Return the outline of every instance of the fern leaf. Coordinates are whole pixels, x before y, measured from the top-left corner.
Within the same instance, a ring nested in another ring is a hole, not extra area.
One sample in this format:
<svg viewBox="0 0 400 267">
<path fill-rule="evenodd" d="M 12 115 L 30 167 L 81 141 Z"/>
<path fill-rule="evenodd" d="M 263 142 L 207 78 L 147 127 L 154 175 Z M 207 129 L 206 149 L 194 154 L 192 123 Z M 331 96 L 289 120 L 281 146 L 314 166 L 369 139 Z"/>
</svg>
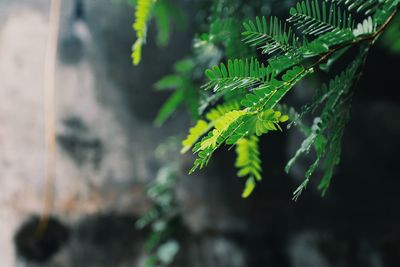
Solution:
<svg viewBox="0 0 400 267">
<path fill-rule="evenodd" d="M 187 138 L 182 142 L 183 147 L 180 153 L 185 153 L 205 134 L 213 127 L 218 120 L 226 114 L 234 110 L 240 110 L 240 105 L 237 101 L 233 101 L 227 103 L 218 105 L 214 108 L 209 111 L 204 117 L 210 122 L 206 122 L 205 120 L 199 120 L 194 127 L 189 130 L 189 134 Z"/>
<path fill-rule="evenodd" d="M 241 101 L 241 104 L 246 107 L 249 116 L 242 117 L 238 126 L 231 132 L 229 137 L 226 141 L 227 144 L 235 144 L 240 139 L 249 134 L 252 128 L 256 132 L 257 122 L 257 116 L 262 115 L 264 111 L 269 112 L 268 110 L 273 109 L 278 103 L 295 84 L 308 74 L 312 72 L 312 70 L 307 70 L 301 67 L 297 66 L 289 70 L 282 76 L 282 81 L 274 80 L 262 87 L 256 89 L 251 93 L 247 94 L 245 99 Z M 258 126 L 258 133 L 261 134 L 266 132 L 269 130 L 281 129 L 276 124 L 272 125 L 267 122 L 265 126 L 262 127 Z M 286 121 L 288 116 L 282 116 L 282 121 Z"/>
<path fill-rule="evenodd" d="M 245 188 L 242 194 L 244 198 L 248 197 L 255 188 L 255 181 L 261 181 L 262 177 L 261 176 L 262 167 L 261 169 L 261 161 L 259 157 L 260 153 L 259 152 L 258 141 L 259 143 L 258 137 L 254 136 L 247 138 L 243 138 L 238 141 L 236 145 L 236 152 L 237 156 L 235 164 L 235 167 L 238 168 L 238 177 L 248 177 Z"/>
<path fill-rule="evenodd" d="M 208 136 L 201 141 L 200 150 L 204 150 L 208 148 L 210 148 L 214 149 L 224 141 L 224 135 L 229 128 L 231 124 L 237 120 L 239 118 L 247 113 L 246 111 L 242 110 L 236 110 L 229 112 L 222 116 L 215 124 L 215 128 L 210 132 Z"/>
<path fill-rule="evenodd" d="M 254 178 L 251 177 L 247 179 L 245 186 L 245 188 L 242 193 L 242 198 L 246 198 L 249 197 L 254 190 L 256 185 L 256 183 L 254 179 Z"/>
<path fill-rule="evenodd" d="M 349 97 L 349 94 L 355 80 L 357 71 L 362 63 L 362 59 L 367 54 L 364 50 L 359 57 L 347 69 L 330 81 L 328 85 L 325 85 L 320 96 L 318 101 L 315 100 L 317 104 L 310 105 L 315 109 L 320 103 L 325 103 L 320 116 L 315 119 L 311 131 L 294 156 L 285 167 L 285 171 L 288 172 L 297 159 L 302 155 L 307 154 L 314 147 L 316 154 L 316 159 L 306 172 L 304 181 L 294 193 L 294 199 L 297 199 L 308 183 L 310 178 L 323 160 L 323 166 L 324 176 L 320 183 L 319 188 L 324 194 L 330 183 L 333 173 L 334 167 L 340 163 L 340 146 L 344 129 L 349 117 L 349 103 L 343 100 Z"/>
<path fill-rule="evenodd" d="M 246 22 L 243 25 L 246 31 L 241 34 L 244 36 L 243 41 L 248 45 L 257 47 L 262 50 L 262 54 L 271 54 L 277 51 L 283 52 L 287 52 L 295 49 L 298 44 L 298 37 L 296 37 L 291 28 L 286 25 L 286 24 L 279 21 L 277 17 L 271 17 L 268 25 L 265 17 L 260 18 L 256 16 L 256 24 L 252 21 Z"/>
<path fill-rule="evenodd" d="M 169 42 L 172 31 L 172 24 L 178 28 L 178 30 L 184 30 L 188 24 L 186 16 L 182 7 L 173 1 L 169 0 L 158 0 L 154 6 L 153 12 L 157 30 L 156 41 L 159 46 L 166 46 Z"/>
<path fill-rule="evenodd" d="M 376 0 L 335 0 L 340 4 L 344 4 L 350 12 L 351 11 L 355 11 L 359 13 L 361 13 L 361 12 L 366 15 L 370 15 L 371 14 L 377 9 L 379 5 L 382 1 Z"/>
<path fill-rule="evenodd" d="M 289 115 L 282 115 L 279 103 L 296 84 L 319 67 L 326 70 L 349 49 L 356 46 L 360 48 L 360 52 L 349 67 L 317 91 L 311 103 L 303 107 L 300 115 L 292 110 L 288 113 L 294 124 L 298 125 L 306 136 L 300 147 L 285 168 L 287 173 L 299 158 L 315 149 L 315 159 L 306 172 L 304 180 L 293 194 L 293 199 L 297 199 L 305 189 L 316 170 L 321 169 L 324 174 L 318 188 L 324 194 L 330 183 L 335 168 L 340 162 L 340 148 L 345 126 L 349 119 L 350 104 L 354 85 L 359 78 L 360 68 L 363 64 L 370 44 L 379 36 L 398 10 L 400 0 L 301 0 L 290 12 L 290 18 L 286 21 L 291 23 L 294 29 L 304 35 L 300 41 L 291 28 L 273 16 L 269 21 L 264 17 L 243 23 L 245 30 L 242 34 L 242 41 L 248 45 L 261 49 L 261 53 L 268 55 L 267 63 L 261 63 L 253 58 L 246 60 L 228 60 L 227 64 L 223 63 L 205 71 L 209 81 L 201 88 L 214 91 L 206 102 L 214 104 L 221 99 L 241 99 L 240 104 L 236 102 L 230 106 L 218 106 L 205 115 L 205 119 L 198 122 L 184 142 L 184 152 L 194 145 L 192 150 L 198 156 L 190 173 L 207 165 L 214 152 L 223 144 L 236 146 L 237 157 L 235 165 L 238 169 L 238 177 L 248 177 L 242 196 L 247 198 L 253 191 L 257 182 L 261 180 L 261 168 L 258 147 L 258 137 L 271 131 L 281 130 L 281 123 L 289 119 Z M 306 115 L 321 110 L 311 127 L 305 125 L 301 120 Z M 357 24 L 353 16 L 363 21 Z"/>
<path fill-rule="evenodd" d="M 181 76 L 174 74 L 169 75 L 165 76 L 157 82 L 156 82 L 154 86 L 156 90 L 160 90 L 158 91 L 169 89 L 174 89 L 182 86 L 183 82 L 184 82 Z"/>
<path fill-rule="evenodd" d="M 267 133 L 273 131 L 282 130 L 280 123 L 286 122 L 288 119 L 288 115 L 282 115 L 279 111 L 275 111 L 271 109 L 264 112 L 255 113 L 257 112 L 248 112 L 246 116 L 241 117 L 238 121 L 237 126 L 230 134 L 230 135 L 226 141 L 226 145 L 233 145 L 237 143 L 241 139 L 246 137 L 250 135 L 254 135 L 259 136 Z"/>
<path fill-rule="evenodd" d="M 278 111 L 275 111 L 271 109 L 270 109 L 257 115 L 257 117 L 255 125 L 255 132 L 257 136 L 260 136 L 269 132 L 270 131 L 275 131 L 279 130 L 282 131 L 282 130 L 279 124 L 285 122 L 290 118 L 286 115 L 282 115 L 282 113 Z"/>
<path fill-rule="evenodd" d="M 205 121 L 203 120 L 199 120 L 194 127 L 193 127 L 189 129 L 189 134 L 186 139 L 182 141 L 182 146 L 181 153 L 184 153 L 188 151 L 198 140 L 202 136 L 210 130 L 209 124 Z"/>
<path fill-rule="evenodd" d="M 218 105 L 214 108 L 211 109 L 205 116 L 210 122 L 214 122 L 216 121 L 224 115 L 229 112 L 234 110 L 238 110 L 240 109 L 240 105 L 238 101 L 233 101 L 227 103 Z"/>
<path fill-rule="evenodd" d="M 341 120 L 336 123 L 336 130 L 333 134 L 333 136 L 329 142 L 326 154 L 327 154 L 325 162 L 324 171 L 324 175 L 318 186 L 318 188 L 324 196 L 330 184 L 333 174 L 334 168 L 340 163 L 341 149 L 341 143 L 344 131 L 344 128 L 348 120 L 348 112 L 345 117 L 344 115 Z"/>
<path fill-rule="evenodd" d="M 320 54 L 326 52 L 326 51 L 319 51 L 315 49 L 314 50 L 314 46 L 318 47 L 325 46 L 327 51 L 329 48 L 330 48 L 340 44 L 345 43 L 354 39 L 354 35 L 351 29 L 334 29 L 331 31 L 323 34 L 313 41 L 307 46 L 307 50 L 309 50 L 312 56 Z"/>
<path fill-rule="evenodd" d="M 355 37 L 351 29 L 334 29 L 330 31 L 320 35 L 317 38 L 310 42 L 304 40 L 303 44 L 299 48 L 278 56 L 272 58 L 268 60 L 269 65 L 278 73 L 301 63 L 304 59 L 313 57 L 318 56 L 324 54 L 328 52 L 330 48 L 340 44 L 348 42 L 354 39 Z"/>
<path fill-rule="evenodd" d="M 273 75 L 272 69 L 261 64 L 256 60 L 256 59 L 252 58 L 249 60 L 229 60 L 227 66 L 223 63 L 210 69 L 206 70 L 205 74 L 208 77 L 210 81 L 201 87 L 206 90 L 213 89 L 214 92 L 223 91 L 229 91 L 236 90 L 242 88 L 249 88 L 253 86 L 261 84 L 268 81 L 272 79 Z"/>
<path fill-rule="evenodd" d="M 400 0 L 384 0 L 382 5 L 378 8 L 377 9 L 373 16 L 373 19 L 377 25 L 381 25 L 387 20 L 400 4 Z"/>
<path fill-rule="evenodd" d="M 165 103 L 160 110 L 155 121 L 155 126 L 161 126 L 173 113 L 180 106 L 185 105 L 190 113 L 192 114 L 192 118 L 196 120 L 199 114 L 198 109 L 198 96 L 197 89 L 192 79 L 192 73 L 194 66 L 193 60 L 189 58 L 186 58 L 181 60 L 174 64 L 175 73 L 165 76 L 154 85 L 156 90 L 165 90 L 170 89 L 174 91 L 170 97 Z"/>
<path fill-rule="evenodd" d="M 303 155 L 308 154 L 314 144 L 319 136 L 319 134 L 321 131 L 321 126 L 322 120 L 318 117 L 314 119 L 313 125 L 311 129 L 311 132 L 306 139 L 302 142 L 301 146 L 296 152 L 294 156 L 290 159 L 285 168 L 285 171 L 288 173 L 296 161 Z"/>
<path fill-rule="evenodd" d="M 300 196 L 302 193 L 306 188 L 309 182 L 309 179 L 305 179 L 300 185 L 293 193 L 293 195 L 292 200 L 297 201 Z"/>
<path fill-rule="evenodd" d="M 160 109 L 156 118 L 155 121 L 156 126 L 161 126 L 172 114 L 184 100 L 185 92 L 182 90 L 176 90 L 163 105 Z"/>
<path fill-rule="evenodd" d="M 133 24 L 133 28 L 136 34 L 137 39 L 134 44 L 132 48 L 132 57 L 134 65 L 138 65 L 141 59 L 142 47 L 146 40 L 147 28 L 147 23 L 151 16 L 152 9 L 156 1 L 157 0 L 137 0 L 137 4 L 135 14 L 135 21 Z"/>
<path fill-rule="evenodd" d="M 207 136 L 203 137 L 202 140 L 196 143 L 192 150 L 198 157 L 195 161 L 193 166 L 189 173 L 193 173 L 197 168 L 202 168 L 207 164 L 215 150 L 227 140 L 236 130 L 240 126 L 242 118 L 249 114 L 244 110 L 233 110 L 235 111 L 228 112 L 217 121 L 213 130 L 209 132 Z"/>
<path fill-rule="evenodd" d="M 248 138 L 243 138 L 238 141 L 236 145 L 236 150 L 237 156 L 235 166 L 239 169 L 238 174 L 239 177 L 244 177 L 251 176 L 257 179 L 257 180 L 261 180 L 261 165 L 260 167 L 261 160 L 259 159 L 258 142 L 258 137 L 252 136 Z"/>
<path fill-rule="evenodd" d="M 246 99 L 242 100 L 241 104 L 249 109 L 249 111 L 258 112 L 263 110 L 272 109 L 293 87 L 299 81 L 307 75 L 313 71 L 311 70 L 307 70 L 299 66 L 295 66 L 282 75 L 282 80 L 272 79 L 270 83 L 266 83 L 255 89 L 250 93 L 246 95 Z"/>
<path fill-rule="evenodd" d="M 199 151 L 197 155 L 197 159 L 195 160 L 192 168 L 190 169 L 189 174 L 191 174 L 199 168 L 200 169 L 207 165 L 214 151 L 212 148 L 208 148 L 203 151 Z"/>
<path fill-rule="evenodd" d="M 346 8 L 342 8 L 332 1 L 331 2 L 328 9 L 327 0 L 323 1 L 320 6 L 319 0 L 307 0 L 297 3 L 296 7 L 290 8 L 290 13 L 291 17 L 287 20 L 293 23 L 295 27 L 303 33 L 303 34 L 316 36 L 336 29 L 354 28 L 354 20 L 350 12 L 346 12 Z"/>
</svg>

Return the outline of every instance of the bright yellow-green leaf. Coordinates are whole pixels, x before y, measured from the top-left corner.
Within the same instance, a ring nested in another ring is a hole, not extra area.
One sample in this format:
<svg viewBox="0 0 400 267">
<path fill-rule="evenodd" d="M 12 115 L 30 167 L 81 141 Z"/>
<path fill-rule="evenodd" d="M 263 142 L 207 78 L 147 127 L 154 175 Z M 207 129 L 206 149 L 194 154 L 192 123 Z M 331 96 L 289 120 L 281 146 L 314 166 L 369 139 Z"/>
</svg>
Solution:
<svg viewBox="0 0 400 267">
<path fill-rule="evenodd" d="M 280 122 L 284 122 L 288 121 L 289 117 L 290 116 L 284 115 L 280 117 L 279 120 Z"/>
<path fill-rule="evenodd" d="M 181 153 L 185 153 L 186 152 L 196 143 L 198 139 L 208 131 L 209 127 L 208 123 L 207 122 L 203 120 L 199 120 L 194 127 L 193 127 L 189 130 L 189 134 L 186 139 L 182 141 L 182 148 Z"/>
<path fill-rule="evenodd" d="M 215 124 L 215 128 L 212 132 L 212 136 L 201 142 L 201 150 L 204 150 L 209 147 L 214 148 L 218 145 L 218 139 L 222 134 L 228 130 L 229 126 L 239 118 L 247 113 L 243 110 L 236 110 L 229 112 L 224 115 L 219 119 L 217 120 Z"/>
<path fill-rule="evenodd" d="M 254 190 L 255 188 L 255 180 L 253 178 L 249 178 L 246 182 L 244 190 L 242 193 L 242 197 L 245 198 L 249 197 Z"/>
<path fill-rule="evenodd" d="M 141 59 L 142 45 L 145 43 L 147 31 L 147 22 L 151 17 L 152 9 L 156 1 L 157 0 L 137 0 L 135 15 L 135 21 L 133 24 L 133 28 L 135 31 L 137 39 L 132 48 L 132 59 L 134 65 L 138 65 Z"/>
</svg>

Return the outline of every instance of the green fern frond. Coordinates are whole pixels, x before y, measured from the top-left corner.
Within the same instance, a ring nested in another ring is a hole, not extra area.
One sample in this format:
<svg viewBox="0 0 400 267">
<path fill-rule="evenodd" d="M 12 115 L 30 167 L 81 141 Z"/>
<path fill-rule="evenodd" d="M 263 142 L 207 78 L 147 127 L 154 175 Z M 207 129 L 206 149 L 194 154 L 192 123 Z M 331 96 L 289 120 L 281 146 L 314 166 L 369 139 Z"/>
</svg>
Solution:
<svg viewBox="0 0 400 267">
<path fill-rule="evenodd" d="M 214 149 L 218 146 L 224 141 L 224 137 L 226 136 L 227 131 L 231 125 L 233 123 L 239 118 L 246 114 L 247 112 L 243 110 L 235 110 L 230 112 L 229 112 L 222 116 L 215 124 L 215 126 L 213 130 L 201 141 L 200 150 L 204 150 L 208 148 L 210 148 Z"/>
<path fill-rule="evenodd" d="M 383 34 L 382 37 L 381 42 L 384 46 L 386 48 L 391 52 L 395 54 L 400 54 L 400 31 L 398 27 L 399 24 L 400 26 L 400 17 L 398 14 L 394 19 L 393 25 L 392 23 Z"/>
<path fill-rule="evenodd" d="M 241 104 L 249 109 L 249 111 L 255 112 L 259 112 L 265 110 L 274 108 L 274 107 L 293 87 L 298 82 L 307 75 L 313 71 L 312 69 L 305 69 L 300 66 L 295 66 L 282 75 L 282 80 L 272 79 L 270 83 L 266 83 L 257 88 L 254 89 L 251 93 L 247 94 L 245 99 L 241 101 Z"/>
<path fill-rule="evenodd" d="M 209 160 L 216 149 L 226 141 L 239 126 L 242 122 L 241 119 L 246 116 L 249 115 L 247 111 L 243 110 L 235 110 L 230 112 L 229 112 L 220 118 L 215 124 L 215 128 L 209 132 L 207 136 L 203 137 L 200 141 L 196 143 L 192 150 L 198 157 L 195 161 L 193 166 L 189 173 L 193 173 L 197 168 L 202 168 L 207 165 Z"/>
<path fill-rule="evenodd" d="M 183 140 L 181 153 L 185 153 L 204 135 L 210 130 L 219 119 L 229 112 L 240 109 L 240 105 L 237 101 L 233 101 L 227 103 L 221 104 L 210 110 L 205 116 L 208 121 L 203 120 L 199 120 L 194 127 L 189 130 L 189 134 L 185 140 Z"/>
<path fill-rule="evenodd" d="M 244 116 L 238 125 L 230 134 L 225 144 L 231 145 L 236 143 L 240 139 L 252 132 L 252 129 L 256 130 L 257 116 L 262 115 L 264 111 L 268 112 L 268 110 L 273 109 L 284 96 L 303 78 L 312 72 L 312 69 L 307 69 L 297 66 L 282 74 L 282 80 L 277 80 L 273 79 L 271 82 L 260 88 L 256 88 L 253 92 L 246 95 L 245 99 L 240 102 L 247 110 L 249 116 Z M 268 128 L 272 130 L 272 127 Z"/>
<path fill-rule="evenodd" d="M 255 23 L 251 20 L 243 24 L 245 31 L 241 34 L 244 36 L 243 40 L 245 43 L 258 48 L 261 49 L 263 54 L 271 54 L 277 52 L 287 52 L 292 50 L 299 46 L 299 39 L 293 32 L 291 28 L 286 25 L 286 23 L 282 23 L 277 17 L 271 17 L 268 25 L 267 21 L 265 17 L 260 18 L 256 17 Z"/>
<path fill-rule="evenodd" d="M 250 196 L 254 190 L 256 185 L 256 182 L 254 178 L 250 177 L 251 178 L 248 178 L 246 182 L 245 187 L 242 193 L 242 198 L 246 198 Z"/>
<path fill-rule="evenodd" d="M 320 0 L 306 0 L 301 2 L 297 3 L 296 7 L 290 8 L 290 13 L 291 17 L 287 20 L 290 22 L 300 31 L 304 34 L 309 35 L 318 35 L 337 29 L 347 29 L 345 28 L 353 29 L 355 22 L 351 13 L 348 12 L 346 8 L 342 8 L 333 1 L 330 1 L 329 8 L 328 7 L 328 0 L 323 0 L 320 7 Z"/>
<path fill-rule="evenodd" d="M 166 0 L 155 0 L 157 1 L 155 5 L 153 10 L 154 18 L 156 24 L 157 32 L 156 41 L 159 46 L 166 46 L 169 42 L 172 30 L 172 24 L 178 28 L 178 30 L 182 30 L 186 27 L 187 23 L 187 19 L 183 9 L 176 1 Z"/>
<path fill-rule="evenodd" d="M 373 19 L 377 25 L 381 25 L 393 14 L 400 4 L 400 0 L 383 0 L 383 4 L 377 9 L 373 16 Z"/>
<path fill-rule="evenodd" d="M 201 88 L 212 91 L 205 97 L 207 105 L 234 100 L 240 101 L 216 107 L 208 113 L 191 129 L 188 137 L 183 143 L 183 153 L 191 148 L 197 156 L 190 173 L 207 165 L 214 152 L 222 145 L 235 145 L 238 156 L 235 165 L 239 170 L 238 177 L 248 177 L 242 196 L 247 198 L 255 188 L 257 181 L 261 180 L 261 170 L 258 147 L 258 137 L 271 131 L 281 130 L 281 123 L 289 119 L 305 134 L 305 138 L 293 158 L 289 160 L 285 169 L 287 173 L 300 157 L 314 150 L 315 157 L 305 174 L 305 179 L 293 194 L 293 199 L 297 199 L 308 185 L 312 176 L 319 169 L 324 174 L 317 188 L 324 194 L 330 183 L 335 167 L 339 164 L 341 151 L 340 147 L 345 127 L 348 121 L 351 99 L 369 48 L 392 20 L 400 8 L 400 0 L 301 0 L 290 12 L 290 17 L 287 24 L 280 22 L 275 16 L 268 20 L 264 17 L 256 17 L 255 21 L 245 22 L 241 40 L 251 47 L 260 48 L 262 53 L 269 57 L 260 56 L 260 61 L 254 58 L 247 60 L 228 60 L 227 64 L 223 63 L 205 71 L 209 81 Z M 312 102 L 302 108 L 301 114 L 297 114 L 293 109 L 288 110 L 280 105 L 283 98 L 304 78 L 319 68 L 328 71 L 334 62 L 346 55 L 355 56 L 347 51 L 356 52 L 351 48 L 360 48 L 359 52 L 354 58 L 353 62 L 341 73 L 317 90 Z M 312 126 L 308 126 L 301 120 L 307 115 L 313 115 L 318 111 Z M 221 52 L 212 41 L 212 32 L 204 38 L 214 45 L 216 51 Z M 164 81 L 166 84 L 179 82 L 176 78 Z M 298 34 L 302 34 L 301 39 L 295 35 L 294 31 Z M 223 25 L 217 22 L 214 26 Z M 224 38 L 222 34 L 218 36 Z"/>
<path fill-rule="evenodd" d="M 330 49 L 336 46 L 344 43 L 349 42 L 355 38 L 355 37 L 351 29 L 335 29 L 320 35 L 315 39 L 310 42 L 304 39 L 302 46 L 294 50 L 290 51 L 286 53 L 272 58 L 268 60 L 269 65 L 278 73 L 282 71 L 297 65 L 301 64 L 305 59 L 314 57 L 322 55 L 328 53 Z"/>
<path fill-rule="evenodd" d="M 344 132 L 345 127 L 349 119 L 349 110 L 345 111 L 347 112 L 342 113 L 341 117 L 337 119 L 333 127 L 335 127 L 335 131 L 333 132 L 332 136 L 329 140 L 329 142 L 326 146 L 326 157 L 324 163 L 324 174 L 318 186 L 318 188 L 324 196 L 330 184 L 333 175 L 334 169 L 340 162 L 342 142 L 342 139 Z"/>
<path fill-rule="evenodd" d="M 207 148 L 207 149 L 203 151 L 199 151 L 191 169 L 190 168 L 189 174 L 191 174 L 197 170 L 197 169 L 201 169 L 208 164 L 209 160 L 211 159 L 212 155 L 215 150 L 211 148 Z"/>
<path fill-rule="evenodd" d="M 333 47 L 350 41 L 354 39 L 354 34 L 353 34 L 351 29 L 335 29 L 331 31 L 321 35 L 315 40 L 309 44 L 316 44 L 320 43 L 325 46 L 328 49 Z M 313 54 L 317 55 L 317 52 Z"/>
<path fill-rule="evenodd" d="M 147 31 L 147 22 L 150 17 L 152 8 L 156 1 L 157 0 L 138 0 L 136 9 L 135 14 L 135 21 L 133 25 L 133 29 L 134 29 L 137 35 L 137 38 L 142 38 L 146 37 Z"/>
<path fill-rule="evenodd" d="M 185 91 L 183 90 L 176 90 L 168 99 L 162 106 L 159 111 L 155 120 L 155 125 L 159 127 L 160 126 L 166 121 L 179 106 L 183 101 L 185 97 Z"/>
<path fill-rule="evenodd" d="M 214 92 L 223 91 L 229 91 L 236 90 L 242 88 L 249 88 L 261 84 L 270 80 L 273 78 L 273 71 L 270 67 L 265 67 L 263 63 L 260 64 L 256 59 L 252 58 L 249 60 L 240 60 L 242 59 L 228 60 L 227 66 L 223 63 L 210 69 L 207 69 L 205 73 L 210 81 L 201 87 L 206 90 L 213 89 Z"/>
<path fill-rule="evenodd" d="M 350 11 L 354 11 L 367 15 L 371 14 L 376 11 L 380 3 L 384 2 L 383 1 L 377 0 L 335 0 L 340 4 L 344 4 L 347 8 Z"/>
<path fill-rule="evenodd" d="M 141 59 L 142 47 L 146 40 L 147 30 L 147 25 L 148 21 L 151 17 L 153 7 L 157 0 L 137 0 L 137 4 L 135 14 L 135 21 L 133 24 L 133 28 L 136 34 L 137 39 L 134 44 L 132 48 L 132 57 L 134 65 L 138 65 Z"/>
<path fill-rule="evenodd" d="M 282 131 L 282 130 L 279 124 L 285 122 L 290 118 L 286 115 L 282 115 L 281 112 L 272 110 L 273 109 L 270 109 L 257 115 L 255 126 L 255 132 L 257 136 L 260 136 L 269 132 L 270 131 L 275 131 L 279 130 Z"/>
<path fill-rule="evenodd" d="M 154 6 L 154 15 L 155 21 L 157 25 L 157 38 L 156 38 L 158 45 L 162 46 L 166 46 L 168 43 L 171 31 L 171 25 L 169 13 L 171 12 L 170 9 L 170 4 L 168 1 L 162 0 L 158 0 L 158 4 Z"/>
<path fill-rule="evenodd" d="M 210 129 L 209 123 L 203 120 L 198 120 L 195 126 L 189 129 L 189 133 L 187 137 L 187 138 L 182 141 L 182 146 L 181 153 L 184 153 L 188 151 L 203 135 L 207 133 Z"/>
<path fill-rule="evenodd" d="M 225 142 L 226 144 L 231 145 L 236 144 L 238 140 L 245 137 L 250 134 L 262 135 L 270 131 L 282 130 L 279 124 L 288 120 L 288 115 L 282 115 L 281 112 L 275 111 L 271 109 L 261 113 L 249 112 L 249 109 L 228 111 L 228 110 L 241 108 L 238 103 L 233 103 L 215 109 L 206 114 L 206 117 L 211 120 L 208 124 L 204 121 L 198 123 L 195 127 L 190 130 L 190 134 L 183 142 L 183 147 L 182 152 L 185 152 L 196 142 L 192 152 L 198 153 L 198 158 L 195 162 L 194 166 L 191 171 L 192 172 L 198 167 L 202 168 L 208 161 L 214 151 Z M 201 136 L 205 135 L 207 131 L 209 133 L 199 142 L 197 142 Z M 212 130 L 213 125 L 215 125 L 214 129 Z"/>
<path fill-rule="evenodd" d="M 210 110 L 205 116 L 210 122 L 215 122 L 224 115 L 229 112 L 235 110 L 239 110 L 240 108 L 241 107 L 239 102 L 237 101 L 231 101 L 233 102 L 229 102 L 222 104 L 218 105 Z"/>
<path fill-rule="evenodd" d="M 173 90 L 173 92 L 166 102 L 163 104 L 158 113 L 155 120 L 155 125 L 159 127 L 180 107 L 184 105 L 191 114 L 193 119 L 197 120 L 199 114 L 198 109 L 198 97 L 197 89 L 192 78 L 192 74 L 194 67 L 194 61 L 190 58 L 185 58 L 175 63 L 174 66 L 175 73 L 165 76 L 155 83 L 154 86 L 156 90 Z"/>
<path fill-rule="evenodd" d="M 287 173 L 299 157 L 303 155 L 308 154 L 313 146 L 316 153 L 316 158 L 307 171 L 305 175 L 305 180 L 294 193 L 294 201 L 298 198 L 308 182 L 310 178 L 321 163 L 323 161 L 323 166 L 324 176 L 320 183 L 319 188 L 324 194 L 329 184 L 333 174 L 333 170 L 340 160 L 340 145 L 344 129 L 349 117 L 349 105 L 348 100 L 351 95 L 349 95 L 351 89 L 357 76 L 356 74 L 361 64 L 366 52 L 364 50 L 360 55 L 347 69 L 330 81 L 328 85 L 324 85 L 321 91 L 317 91 L 317 97 L 314 97 L 314 104 L 307 106 L 306 111 L 313 110 L 323 103 L 325 103 L 320 116 L 314 119 L 314 122 L 310 132 L 299 148 L 294 156 L 285 167 Z"/>
<path fill-rule="evenodd" d="M 314 119 L 313 125 L 311 128 L 311 132 L 307 137 L 302 143 L 300 147 L 296 152 L 294 156 L 290 159 L 285 168 L 285 171 L 288 173 L 296 161 L 303 155 L 304 155 L 308 154 L 311 149 L 318 138 L 321 138 L 319 134 L 322 132 L 321 126 L 322 120 L 318 117 Z"/>
<path fill-rule="evenodd" d="M 262 178 L 261 173 L 262 170 L 261 165 L 261 161 L 259 157 L 259 150 L 258 145 L 259 139 L 257 137 L 270 131 L 274 131 L 281 129 L 279 123 L 287 121 L 289 116 L 283 115 L 280 112 L 271 109 L 256 115 L 250 118 L 254 120 L 252 133 L 247 137 L 243 137 L 235 142 L 236 146 L 237 160 L 236 158 L 235 167 L 239 168 L 238 177 L 247 177 L 245 188 L 242 194 L 242 198 L 247 198 L 251 194 L 255 187 L 257 181 L 261 181 Z"/>
<path fill-rule="evenodd" d="M 262 178 L 261 173 L 262 170 L 261 165 L 261 161 L 259 157 L 260 153 L 259 152 L 258 141 L 259 143 L 258 137 L 253 135 L 248 138 L 243 138 L 239 140 L 236 144 L 236 151 L 237 157 L 235 162 L 235 166 L 238 170 L 237 177 L 247 177 L 247 181 L 241 197 L 246 198 L 251 194 L 255 187 L 255 181 L 261 181 Z"/>
</svg>

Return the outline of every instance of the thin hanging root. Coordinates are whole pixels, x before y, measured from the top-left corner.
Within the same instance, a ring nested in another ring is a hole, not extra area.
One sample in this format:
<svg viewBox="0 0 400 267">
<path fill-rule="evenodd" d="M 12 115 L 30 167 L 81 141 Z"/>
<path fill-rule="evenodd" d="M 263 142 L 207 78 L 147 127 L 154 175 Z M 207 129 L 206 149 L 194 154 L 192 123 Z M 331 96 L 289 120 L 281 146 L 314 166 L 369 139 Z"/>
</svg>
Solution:
<svg viewBox="0 0 400 267">
<path fill-rule="evenodd" d="M 51 0 L 51 4 L 49 24 L 49 33 L 46 47 L 44 76 L 44 82 L 45 86 L 44 90 L 45 128 L 46 158 L 46 187 L 44 197 L 44 205 L 37 231 L 37 235 L 41 237 L 47 229 L 49 218 L 53 207 L 54 195 L 55 158 L 56 154 L 55 119 L 55 81 L 56 65 L 60 20 L 61 0 Z"/>
</svg>

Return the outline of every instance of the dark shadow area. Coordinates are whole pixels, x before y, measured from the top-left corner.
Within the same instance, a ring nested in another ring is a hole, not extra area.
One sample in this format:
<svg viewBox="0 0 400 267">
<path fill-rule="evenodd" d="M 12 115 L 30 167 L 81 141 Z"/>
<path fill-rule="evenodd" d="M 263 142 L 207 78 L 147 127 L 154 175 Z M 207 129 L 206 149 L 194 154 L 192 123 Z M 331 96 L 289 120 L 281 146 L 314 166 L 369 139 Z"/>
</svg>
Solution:
<svg viewBox="0 0 400 267">
<path fill-rule="evenodd" d="M 70 231 L 67 226 L 54 217 L 50 217 L 46 228 L 43 233 L 39 231 L 39 225 L 40 221 L 39 217 L 35 215 L 30 218 L 22 224 L 16 233 L 14 239 L 17 254 L 22 258 L 28 261 L 39 262 L 45 262 L 48 260 L 62 248 L 68 240 L 70 236 Z"/>
<path fill-rule="evenodd" d="M 73 266 L 110 266 L 122 264 L 130 261 L 139 255 L 147 232 L 136 230 L 135 225 L 137 217 L 127 214 L 116 214 L 110 213 L 108 214 L 100 214 L 89 216 L 83 219 L 74 227 L 73 244 L 71 248 Z"/>
</svg>

